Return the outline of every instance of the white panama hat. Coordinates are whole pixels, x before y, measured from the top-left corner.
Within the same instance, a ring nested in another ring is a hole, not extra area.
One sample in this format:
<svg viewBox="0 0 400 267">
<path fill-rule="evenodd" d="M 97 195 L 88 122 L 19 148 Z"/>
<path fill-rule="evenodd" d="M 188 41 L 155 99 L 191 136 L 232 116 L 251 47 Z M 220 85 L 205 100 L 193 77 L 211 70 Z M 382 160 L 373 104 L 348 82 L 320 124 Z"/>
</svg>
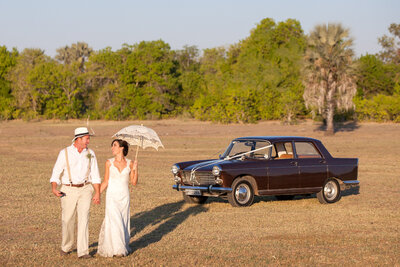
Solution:
<svg viewBox="0 0 400 267">
<path fill-rule="evenodd" d="M 76 139 L 76 138 L 85 136 L 87 135 L 92 136 L 92 133 L 91 135 L 86 127 L 79 127 L 75 129 L 75 136 L 72 140 L 73 143 Z"/>
</svg>

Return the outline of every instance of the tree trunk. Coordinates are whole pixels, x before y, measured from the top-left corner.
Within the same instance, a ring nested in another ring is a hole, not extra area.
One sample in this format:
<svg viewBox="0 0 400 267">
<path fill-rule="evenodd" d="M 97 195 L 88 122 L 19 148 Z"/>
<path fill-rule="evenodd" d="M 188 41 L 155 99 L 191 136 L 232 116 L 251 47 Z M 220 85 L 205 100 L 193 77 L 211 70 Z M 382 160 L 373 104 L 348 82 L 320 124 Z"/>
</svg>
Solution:
<svg viewBox="0 0 400 267">
<path fill-rule="evenodd" d="M 327 102 L 326 121 L 327 126 L 326 130 L 325 135 L 333 135 L 334 133 L 334 114 L 335 110 L 334 99 L 334 94 L 333 96 L 334 91 L 333 89 L 329 89 L 327 95 Z"/>
<path fill-rule="evenodd" d="M 334 111 L 333 107 L 330 107 L 333 105 L 329 105 L 327 112 L 327 118 L 326 123 L 327 121 L 327 126 L 326 130 L 325 135 L 333 135 L 334 133 L 334 122 L 333 124 Z"/>
</svg>

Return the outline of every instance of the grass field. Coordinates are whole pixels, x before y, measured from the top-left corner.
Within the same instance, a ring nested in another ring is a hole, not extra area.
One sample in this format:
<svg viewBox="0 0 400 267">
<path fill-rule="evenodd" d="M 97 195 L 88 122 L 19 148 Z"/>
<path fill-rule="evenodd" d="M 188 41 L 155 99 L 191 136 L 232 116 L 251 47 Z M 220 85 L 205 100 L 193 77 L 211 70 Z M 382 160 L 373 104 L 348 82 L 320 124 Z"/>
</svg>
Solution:
<svg viewBox="0 0 400 267">
<path fill-rule="evenodd" d="M 91 139 L 90 145 L 98 157 L 101 175 L 104 175 L 104 160 L 111 157 L 110 144 L 112 135 L 123 127 L 132 124 L 143 124 L 154 129 L 159 135 L 165 147 L 158 152 L 152 149 L 139 151 L 139 183 L 131 194 L 132 255 L 122 258 L 102 258 L 97 256 L 88 260 L 78 260 L 76 252 L 66 257 L 59 256 L 61 233 L 60 201 L 51 194 L 49 180 L 59 150 L 70 144 L 74 128 L 86 124 L 80 121 L 57 122 L 49 121 L 28 123 L 20 121 L 0 122 L 0 266 L 30 265 L 41 266 L 87 265 L 160 266 L 250 266 L 271 265 L 314 266 L 320 265 L 353 266 L 400 265 L 400 124 L 386 124 L 366 123 L 342 126 L 333 137 L 325 137 L 318 124 L 308 121 L 295 125 L 283 125 L 279 122 L 265 122 L 247 125 L 242 124 L 224 125 L 190 121 L 168 120 L 167 121 L 119 122 L 93 121 L 91 125 L 97 135 Z M 209 199 L 205 205 L 197 206 L 184 204 L 181 193 L 172 190 L 173 181 L 169 166 L 176 162 L 197 159 L 216 158 L 234 137 L 249 135 L 292 135 L 313 137 L 321 140 L 335 157 L 359 157 L 360 192 L 347 192 L 338 203 L 321 206 L 315 196 L 287 201 L 277 201 L 272 197 L 258 197 L 253 205 L 247 208 L 234 208 L 226 201 L 219 199 Z M 105 195 L 100 206 L 91 206 L 90 227 L 90 251 L 93 255 L 97 249 L 98 234 L 104 215 Z M 133 150 L 128 157 L 135 154 Z"/>
</svg>

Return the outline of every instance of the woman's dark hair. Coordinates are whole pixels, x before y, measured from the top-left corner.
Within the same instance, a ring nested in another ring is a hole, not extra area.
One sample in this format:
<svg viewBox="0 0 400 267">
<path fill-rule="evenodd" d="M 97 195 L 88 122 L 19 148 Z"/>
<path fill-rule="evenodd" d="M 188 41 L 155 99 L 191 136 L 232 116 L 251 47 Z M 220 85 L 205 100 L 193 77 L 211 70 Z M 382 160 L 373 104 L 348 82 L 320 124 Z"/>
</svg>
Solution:
<svg viewBox="0 0 400 267">
<path fill-rule="evenodd" d="M 112 147 L 114 142 L 118 142 L 119 146 L 122 147 L 123 147 L 123 155 L 126 156 L 127 156 L 128 152 L 129 149 L 128 144 L 126 141 L 119 139 L 114 139 L 111 144 Z"/>
</svg>

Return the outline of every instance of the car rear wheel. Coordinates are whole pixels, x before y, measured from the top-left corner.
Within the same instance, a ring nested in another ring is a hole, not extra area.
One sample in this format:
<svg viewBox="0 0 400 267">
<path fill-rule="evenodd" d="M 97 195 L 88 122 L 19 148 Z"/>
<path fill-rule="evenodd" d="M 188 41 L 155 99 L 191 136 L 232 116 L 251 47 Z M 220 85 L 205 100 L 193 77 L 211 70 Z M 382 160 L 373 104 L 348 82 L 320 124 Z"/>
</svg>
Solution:
<svg viewBox="0 0 400 267">
<path fill-rule="evenodd" d="M 335 203 L 336 202 L 340 200 L 341 196 L 340 186 L 339 185 L 337 181 L 333 179 L 328 179 L 324 185 L 321 191 L 317 193 L 317 197 L 320 203 L 325 204 Z"/>
<path fill-rule="evenodd" d="M 183 197 L 186 203 L 195 204 L 204 204 L 208 198 L 207 196 L 194 196 L 186 195 L 184 191 L 183 193 Z"/>
<path fill-rule="evenodd" d="M 242 178 L 237 179 L 233 182 L 232 187 L 232 192 L 228 193 L 228 200 L 231 205 L 235 207 L 241 207 L 248 206 L 252 205 L 252 204 L 254 200 L 254 190 L 252 185 L 250 181 L 251 180 L 246 177 L 242 177 Z"/>
</svg>

